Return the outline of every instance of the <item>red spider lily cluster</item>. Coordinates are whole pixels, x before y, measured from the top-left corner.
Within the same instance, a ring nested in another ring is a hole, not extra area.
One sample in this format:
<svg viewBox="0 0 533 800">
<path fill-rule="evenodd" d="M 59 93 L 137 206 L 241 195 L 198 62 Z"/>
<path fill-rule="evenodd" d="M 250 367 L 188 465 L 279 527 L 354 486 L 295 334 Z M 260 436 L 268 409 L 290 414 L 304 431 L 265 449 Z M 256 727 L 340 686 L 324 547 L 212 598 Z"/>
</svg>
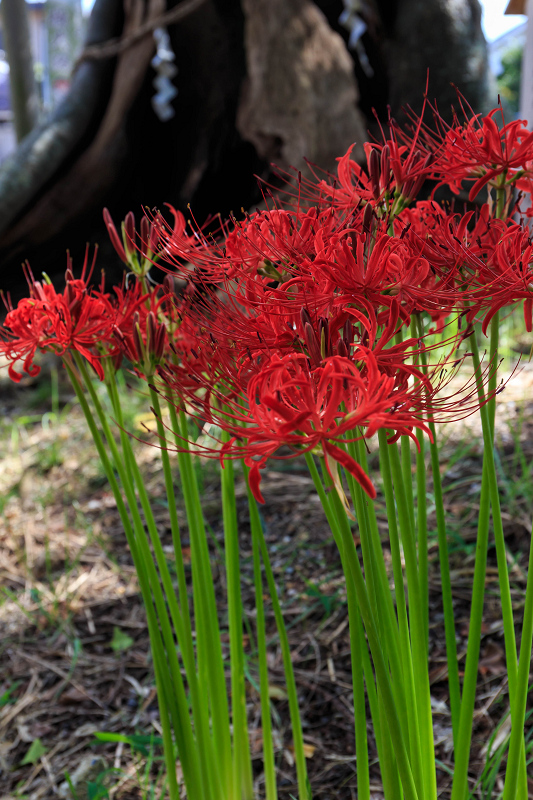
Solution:
<svg viewBox="0 0 533 800">
<path fill-rule="evenodd" d="M 350 472 L 369 496 L 376 495 L 373 484 L 345 445 L 385 429 L 390 440 L 428 430 L 428 422 L 470 413 L 475 406 L 473 379 L 460 393 L 447 398 L 444 389 L 457 364 L 456 347 L 480 320 L 484 331 L 497 310 L 522 300 L 528 331 L 532 328 L 533 251 L 528 227 L 512 218 L 520 192 L 532 189 L 533 137 L 522 120 L 497 126 L 497 108 L 484 118 L 473 116 L 435 132 L 418 120 L 413 133 L 402 132 L 393 125 L 381 143 L 367 144 L 365 168 L 353 161 L 350 150 L 338 160 L 338 175 L 298 181 L 288 186 L 284 201 L 268 199 L 263 208 L 207 234 L 171 207 L 171 225 L 159 212 L 136 233 L 132 214 L 123 222 L 121 238 L 107 210 L 104 217 L 114 248 L 131 272 L 120 289 L 89 288 L 89 269 L 75 280 L 69 265 L 63 294 L 29 274 L 30 296 L 8 311 L 1 346 L 13 379 L 36 373 L 35 352 L 49 350 L 63 356 L 74 350 L 84 356 L 103 380 L 105 363 L 116 368 L 123 357 L 164 395 L 183 406 L 211 436 L 197 439 L 196 452 L 221 459 L 244 457 L 255 496 L 261 501 L 260 470 L 268 459 L 312 451 L 321 453 L 332 479 L 339 485 L 337 463 Z M 444 183 L 455 193 L 466 188 L 472 201 L 484 188 L 488 198 L 475 209 L 455 210 L 437 204 L 430 192 Z M 448 343 L 449 361 L 443 364 L 433 357 L 423 332 L 446 331 L 446 319 L 453 314 L 459 315 L 460 333 Z M 155 263 L 169 274 L 162 285 L 152 285 L 148 269 Z M 179 297 L 174 290 L 174 277 L 185 287 Z M 427 185 L 426 200 L 415 199 Z"/>
</svg>

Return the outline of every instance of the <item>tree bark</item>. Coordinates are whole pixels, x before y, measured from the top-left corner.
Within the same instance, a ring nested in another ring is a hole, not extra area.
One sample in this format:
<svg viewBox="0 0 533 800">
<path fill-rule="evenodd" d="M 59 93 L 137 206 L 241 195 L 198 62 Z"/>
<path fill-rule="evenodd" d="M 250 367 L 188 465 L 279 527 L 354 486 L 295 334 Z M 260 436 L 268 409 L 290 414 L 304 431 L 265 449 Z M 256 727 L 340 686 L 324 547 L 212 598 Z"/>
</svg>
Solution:
<svg viewBox="0 0 533 800">
<path fill-rule="evenodd" d="M 25 0 L 3 0 L 0 5 L 5 48 L 10 71 L 9 79 L 10 83 L 11 104 L 13 112 L 16 137 L 19 142 L 33 129 L 37 122 L 39 113 L 39 98 L 33 68 L 33 59 L 31 51 L 29 23 Z"/>
<path fill-rule="evenodd" d="M 245 17 L 245 46 L 247 57 L 247 77 L 244 84 L 237 124 L 244 138 L 251 141 L 262 158 L 285 168 L 292 167 L 305 172 L 309 163 L 334 171 L 337 157 L 345 153 L 350 145 L 357 141 L 354 157 L 363 157 L 362 145 L 365 139 L 365 121 L 357 107 L 358 95 L 351 59 L 340 36 L 331 29 L 325 17 L 311 0 L 242 0 Z"/>
<path fill-rule="evenodd" d="M 107 83 L 114 65 L 113 59 L 106 61 L 87 61 L 80 64 L 73 77 L 69 93 L 53 114 L 42 121 L 25 139 L 12 156 L 0 166 L 0 235 L 7 229 L 20 212 L 41 190 L 60 168 L 64 167 L 75 148 L 92 134 L 92 123 L 109 96 L 110 87 Z M 106 40 L 115 35 L 122 13 L 122 0 L 96 0 L 92 13 L 86 40 L 87 44 L 95 44 Z"/>
</svg>

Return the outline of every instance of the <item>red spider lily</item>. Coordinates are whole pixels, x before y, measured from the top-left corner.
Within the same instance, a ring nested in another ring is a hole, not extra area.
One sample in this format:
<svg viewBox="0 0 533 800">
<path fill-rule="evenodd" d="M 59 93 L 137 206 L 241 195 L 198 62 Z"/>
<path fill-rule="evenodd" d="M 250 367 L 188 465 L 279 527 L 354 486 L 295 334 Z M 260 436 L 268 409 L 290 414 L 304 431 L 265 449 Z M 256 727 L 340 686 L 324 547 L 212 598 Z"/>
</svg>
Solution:
<svg viewBox="0 0 533 800">
<path fill-rule="evenodd" d="M 326 236 L 337 227 L 339 223 L 332 209 L 321 211 L 314 207 L 306 211 L 291 211 L 276 208 L 271 210 L 256 212 L 248 217 L 244 222 L 236 224 L 234 229 L 225 239 L 225 248 L 228 265 L 227 275 L 230 279 L 243 272 L 254 275 L 258 272 L 269 280 L 283 281 L 293 273 L 294 267 L 304 260 L 313 259 L 317 251 L 316 238 L 318 233 L 322 237 Z"/>
<path fill-rule="evenodd" d="M 533 177 L 533 134 L 523 120 L 515 120 L 498 127 L 494 119 L 497 113 L 502 113 L 500 108 L 494 108 L 487 116 L 473 115 L 462 125 L 456 114 L 452 126 L 446 124 L 434 108 L 435 117 L 441 128 L 440 134 L 435 134 L 427 128 L 424 129 L 425 146 L 437 155 L 437 161 L 440 185 L 447 184 L 453 192 L 458 193 L 464 181 L 474 182 L 469 193 L 469 199 L 473 200 L 486 184 L 503 187 L 522 181 L 518 188 L 529 188 L 528 182 Z M 458 99 L 463 107 L 461 95 Z"/>
<path fill-rule="evenodd" d="M 433 215 L 433 223 L 423 239 L 421 230 L 413 227 L 403 239 L 414 237 L 416 246 L 420 247 L 420 253 L 450 281 L 450 295 L 453 299 L 455 283 L 455 300 L 456 310 L 463 310 L 469 323 L 484 314 L 483 329 L 484 334 L 491 319 L 498 310 L 519 300 L 525 300 L 524 311 L 528 331 L 532 324 L 530 307 L 532 274 L 530 265 L 533 258 L 529 232 L 511 220 L 502 220 L 491 218 L 489 205 L 485 204 L 477 214 L 472 211 L 462 215 Z"/>
<path fill-rule="evenodd" d="M 368 174 L 356 162 L 351 159 L 352 145 L 344 156 L 338 159 L 337 178 L 333 183 L 322 180 L 317 187 L 321 195 L 331 198 L 332 205 L 346 211 L 353 211 L 367 204 L 371 205 L 379 216 L 388 217 L 391 212 L 395 214 L 416 197 L 426 179 L 432 177 L 432 168 L 433 154 L 421 151 L 414 145 L 408 146 L 399 143 L 392 133 L 390 138 L 385 140 L 383 144 L 365 143 L 368 170 Z"/>
<path fill-rule="evenodd" d="M 497 311 L 518 301 L 524 300 L 524 316 L 526 328 L 530 333 L 533 328 L 532 312 L 533 306 L 533 244 L 528 230 L 522 230 L 518 225 L 512 225 L 495 246 L 489 257 L 485 260 L 480 259 L 478 272 L 475 277 L 478 287 L 477 293 L 472 292 L 473 301 L 476 311 L 469 311 L 468 319 L 473 319 L 481 309 L 488 309 L 483 320 L 482 331 L 486 333 L 489 323 Z"/>
<path fill-rule="evenodd" d="M 322 195 L 330 198 L 333 206 L 349 211 L 358 208 L 374 200 L 374 189 L 372 179 L 350 156 L 355 145 L 351 145 L 343 157 L 338 158 L 337 179 L 330 183 L 324 180 L 319 183 L 317 189 Z"/>
<path fill-rule="evenodd" d="M 151 222 L 145 215 L 141 220 L 140 227 L 139 244 L 135 227 L 135 218 L 133 212 L 129 212 L 121 225 L 122 239 L 120 238 L 108 209 L 104 207 L 103 216 L 110 239 L 120 259 L 136 274 L 143 276 L 148 273 L 153 261 L 157 256 L 156 252 L 158 243 L 160 226 L 157 218 Z M 138 253 L 143 257 L 139 260 Z"/>
<path fill-rule="evenodd" d="M 416 235 L 394 237 L 385 232 L 372 234 L 355 234 L 349 230 L 331 237 L 328 247 L 315 259 L 314 270 L 328 278 L 330 291 L 335 293 L 335 304 L 340 306 L 351 305 L 364 309 L 375 308 L 379 310 L 389 308 L 397 299 L 402 320 L 408 321 L 413 311 L 423 309 L 431 313 L 449 313 L 454 307 L 457 295 L 452 272 L 436 270 L 433 260 L 426 258 L 423 241 L 418 241 Z"/>
<path fill-rule="evenodd" d="M 210 453 L 216 457 L 245 457 L 252 470 L 252 480 L 256 497 L 261 500 L 257 472 L 282 444 L 288 446 L 297 454 L 320 447 L 326 458 L 327 466 L 332 478 L 337 482 L 333 463 L 338 462 L 351 472 L 369 496 L 375 497 L 375 489 L 359 465 L 341 449 L 346 433 L 351 442 L 372 435 L 381 427 L 413 437 L 413 427 L 428 428 L 421 419 L 417 407 L 423 394 L 419 391 L 398 391 L 394 377 L 381 373 L 371 351 L 360 351 L 358 356 L 364 359 L 360 370 L 351 359 L 335 356 L 323 360 L 319 367 L 312 368 L 305 354 L 293 353 L 282 356 L 275 354 L 268 360 L 251 366 L 252 371 L 242 389 L 231 394 L 227 393 L 228 384 L 221 390 L 214 385 L 203 395 L 188 398 L 192 406 L 200 409 L 200 419 L 221 426 L 231 438 L 220 450 Z M 172 376 L 165 374 L 165 381 L 172 387 Z M 209 455 L 209 451 L 199 447 L 204 455 Z M 242 370 L 238 380 L 242 384 Z"/>
<path fill-rule="evenodd" d="M 216 241 L 213 234 L 207 237 L 199 226 L 189 224 L 182 213 L 169 204 L 166 205 L 174 219 L 173 227 L 169 225 L 159 213 L 152 222 L 157 229 L 159 237 L 158 267 L 187 280 L 191 279 L 194 267 L 200 270 L 202 279 L 215 284 L 224 273 L 225 261 L 223 249 Z M 227 230 L 223 226 L 222 233 L 227 234 Z M 172 269 L 166 267 L 165 263 L 172 265 Z"/>
<path fill-rule="evenodd" d="M 50 284 L 36 281 L 28 268 L 27 276 L 30 288 L 30 297 L 22 299 L 16 308 L 10 308 L 5 320 L 0 349 L 9 362 L 9 376 L 18 383 L 23 375 L 14 368 L 18 361 L 23 361 L 23 371 L 32 376 L 37 375 L 41 368 L 34 364 L 35 351 L 50 351 L 62 356 L 69 350 L 75 350 L 86 357 L 95 370 L 99 378 L 103 380 L 103 371 L 98 347 L 112 339 L 113 309 L 107 296 L 101 292 L 96 296 L 92 296 L 87 287 L 92 267 L 87 276 L 87 254 L 81 278 L 75 280 L 69 265 L 66 274 L 66 287 L 62 295 Z"/>
</svg>

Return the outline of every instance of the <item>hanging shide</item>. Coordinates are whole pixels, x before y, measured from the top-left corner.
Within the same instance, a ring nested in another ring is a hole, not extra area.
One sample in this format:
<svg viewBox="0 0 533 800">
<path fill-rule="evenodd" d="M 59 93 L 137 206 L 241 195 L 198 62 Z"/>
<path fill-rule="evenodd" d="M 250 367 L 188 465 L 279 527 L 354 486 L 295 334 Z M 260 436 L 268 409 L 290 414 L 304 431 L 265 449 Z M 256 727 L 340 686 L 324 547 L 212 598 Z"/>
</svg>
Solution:
<svg viewBox="0 0 533 800">
<path fill-rule="evenodd" d="M 104 216 L 112 243 L 129 274 L 121 287 L 91 286 L 88 258 L 79 279 L 69 262 L 63 293 L 28 272 L 30 295 L 8 311 L 0 344 L 13 380 L 36 373 L 35 352 L 48 350 L 62 357 L 93 436 L 117 504 L 139 578 L 149 628 L 163 734 L 169 796 L 178 798 L 177 757 L 189 800 L 252 799 L 256 793 L 248 730 L 243 619 L 254 611 L 263 738 L 264 782 L 267 800 L 277 798 L 275 745 L 270 717 L 264 590 L 268 591 L 281 645 L 290 713 L 299 800 L 311 800 L 297 687 L 286 629 L 261 524 L 261 473 L 274 458 L 304 458 L 335 539 L 345 577 L 351 647 L 358 798 L 370 798 L 369 720 L 374 733 L 384 795 L 389 800 L 436 800 L 438 792 L 429 673 L 428 533 L 426 460 L 430 459 L 436 514 L 455 765 L 451 800 L 466 800 L 491 518 L 497 557 L 512 722 L 504 800 L 528 798 L 524 728 L 533 627 L 533 587 L 528 580 L 518 655 L 493 446 L 499 359 L 499 326 L 502 311 L 521 303 L 527 330 L 532 330 L 532 249 L 526 217 L 518 217 L 516 202 L 533 190 L 533 136 L 521 121 L 497 124 L 499 109 L 482 118 L 469 115 L 449 126 L 437 118 L 437 133 L 416 119 L 410 131 L 392 127 L 382 143 L 366 144 L 367 169 L 353 162 L 349 151 L 339 159 L 337 177 L 300 181 L 280 198 L 267 197 L 267 208 L 227 222 L 208 234 L 171 208 L 172 225 L 161 212 L 143 219 L 138 233 L 131 213 L 118 233 L 107 210 Z M 465 677 L 459 675 L 439 452 L 440 427 L 479 413 L 484 436 L 484 455 Z M 115 375 L 124 362 L 145 384 L 155 418 L 172 534 L 175 574 L 171 573 L 159 537 L 150 500 L 125 423 Z M 230 659 L 228 675 L 221 643 L 221 614 L 217 604 L 200 492 L 193 461 L 199 456 L 220 462 Z M 234 461 L 241 460 L 248 489 L 256 610 L 243 608 Z M 416 200 L 428 181 L 456 192 L 468 187 L 471 202 L 484 190 L 488 199 L 474 211 L 440 206 L 433 197 Z M 185 570 L 170 456 L 176 451 L 191 550 L 191 573 Z M 378 490 L 385 498 L 389 538 L 383 543 L 374 503 Z M 94 388 L 95 375 L 107 388 L 113 422 Z M 152 283 L 153 263 L 169 273 L 161 285 Z M 380 472 L 370 473 L 367 450 L 375 451 Z M 173 290 L 176 278 L 184 288 L 178 296 Z"/>
</svg>

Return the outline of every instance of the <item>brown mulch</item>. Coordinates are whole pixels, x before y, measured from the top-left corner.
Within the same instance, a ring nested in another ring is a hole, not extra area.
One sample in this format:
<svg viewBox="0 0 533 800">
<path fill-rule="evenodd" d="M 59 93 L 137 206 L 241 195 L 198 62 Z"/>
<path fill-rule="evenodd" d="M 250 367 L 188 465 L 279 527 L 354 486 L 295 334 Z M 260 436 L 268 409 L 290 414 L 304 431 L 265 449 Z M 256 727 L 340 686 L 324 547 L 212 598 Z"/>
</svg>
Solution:
<svg viewBox="0 0 533 800">
<path fill-rule="evenodd" d="M 95 732 L 160 735 L 147 632 L 136 580 L 112 496 L 108 490 L 78 409 L 48 418 L 46 371 L 38 380 L 21 387 L 1 383 L 0 488 L 2 520 L 0 534 L 0 686 L 0 800 L 71 797 L 64 775 L 72 776 L 79 799 L 87 797 L 87 784 L 102 775 L 110 797 L 141 800 L 144 786 L 161 783 L 160 752 L 152 761 L 123 742 L 97 743 Z M 322 800 L 350 800 L 357 797 L 347 611 L 343 579 L 335 547 L 311 481 L 297 461 L 281 462 L 265 473 L 263 518 L 273 565 L 287 620 L 300 699 L 313 797 Z M 456 427 L 445 447 L 450 463 L 444 469 L 460 670 L 464 665 L 476 533 L 475 522 L 481 477 L 481 449 L 477 432 Z M 505 422 L 499 429 L 499 451 L 506 492 L 503 497 L 505 530 L 509 553 L 510 579 L 518 616 L 523 602 L 531 524 L 532 491 L 527 495 L 528 476 L 521 475 L 522 466 L 533 463 L 533 406 L 524 405 L 519 391 L 500 404 Z M 471 774 L 473 787 L 485 764 L 490 736 L 506 734 L 508 700 L 495 552 L 490 548 Z M 430 664 L 441 797 L 449 797 L 453 764 L 436 534 L 430 541 Z M 270 660 L 280 799 L 297 794 L 281 656 L 272 614 L 268 615 Z M 213 535 L 212 556 L 223 621 L 225 608 L 221 551 L 222 533 L 216 469 L 203 472 L 203 500 Z M 245 487 L 238 480 L 238 502 L 243 570 L 243 601 L 253 631 L 253 580 Z M 157 451 L 146 447 L 142 460 L 164 546 L 171 543 Z M 250 683 L 248 701 L 258 792 L 262 793 L 259 697 Z M 372 765 L 373 797 L 381 798 L 377 764 Z M 33 763 L 23 763 L 37 739 L 42 746 Z M 60 380 L 60 407 L 73 400 Z M 387 524 L 381 504 L 379 519 L 386 551 Z M 515 438 L 519 435 L 525 460 L 515 457 Z M 117 633 L 127 640 L 124 649 L 113 648 Z M 250 674 L 256 676 L 254 660 L 249 658 Z M 526 372 L 521 380 L 527 388 L 531 374 Z M 184 526 L 184 554 L 188 553 Z M 522 479 L 524 491 L 515 490 Z"/>
</svg>

